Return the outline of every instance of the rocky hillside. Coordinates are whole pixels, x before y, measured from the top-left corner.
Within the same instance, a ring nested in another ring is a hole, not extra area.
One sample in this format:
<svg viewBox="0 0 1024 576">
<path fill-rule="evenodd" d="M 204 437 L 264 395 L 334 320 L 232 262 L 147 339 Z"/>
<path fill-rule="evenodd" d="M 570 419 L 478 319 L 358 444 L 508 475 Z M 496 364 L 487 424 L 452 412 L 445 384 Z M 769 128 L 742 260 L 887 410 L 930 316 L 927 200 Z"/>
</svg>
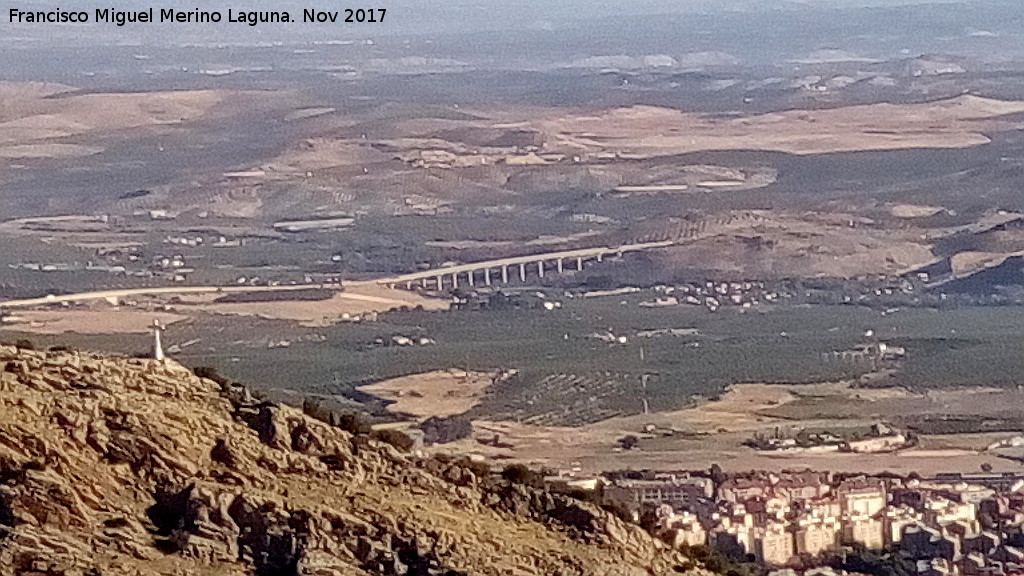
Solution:
<svg viewBox="0 0 1024 576">
<path fill-rule="evenodd" d="M 390 574 L 597 575 L 669 574 L 687 571 L 690 563 L 639 530 L 586 503 L 502 480 L 477 464 L 417 457 L 366 436 L 355 436 L 289 407 L 253 402 L 242 389 L 222 387 L 174 363 L 103 357 L 71 352 L 35 352 L 0 346 L 0 573 L 16 575 L 313 575 Z"/>
</svg>

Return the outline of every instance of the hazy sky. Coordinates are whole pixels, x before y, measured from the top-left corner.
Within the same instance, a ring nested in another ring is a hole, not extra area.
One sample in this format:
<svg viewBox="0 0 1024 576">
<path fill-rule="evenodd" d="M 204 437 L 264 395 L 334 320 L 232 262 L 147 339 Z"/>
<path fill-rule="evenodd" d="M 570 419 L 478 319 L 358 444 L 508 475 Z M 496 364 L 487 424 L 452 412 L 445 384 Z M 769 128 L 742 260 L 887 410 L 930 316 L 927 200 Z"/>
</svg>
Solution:
<svg viewBox="0 0 1024 576">
<path fill-rule="evenodd" d="M 917 4 L 959 3 L 1004 5 L 1012 0 L 568 0 L 381 0 L 377 5 L 389 9 L 385 24 L 340 26 L 325 32 L 345 35 L 366 36 L 393 34 L 421 34 L 533 29 L 554 30 L 572 28 L 574 24 L 585 20 L 663 14 L 712 13 L 723 11 L 808 10 L 823 11 L 822 17 L 829 18 L 826 8 L 852 8 Z M 183 10 L 199 9 L 272 10 L 288 9 L 297 18 L 303 9 L 312 7 L 322 10 L 339 10 L 346 3 L 305 0 L 118 0 L 12 0 L 7 7 L 37 8 L 41 7 L 90 10 L 113 5 L 125 10 L 155 7 L 173 7 Z M 125 32 L 126 39 L 132 39 L 136 33 L 161 37 L 178 32 L 191 35 L 193 29 L 186 32 L 183 28 L 149 27 Z M 281 29 L 268 29 L 250 34 L 256 36 L 276 36 L 283 32 L 320 35 L 326 31 L 313 28 L 288 27 Z M 45 34 L 51 30 L 35 30 Z M 66 31 L 58 30 L 58 37 Z M 6 19 L 6 12 L 0 18 Z"/>
<path fill-rule="evenodd" d="M 965 0 L 631 0 L 627 2 L 608 0 L 519 0 L 512 2 L 505 0 L 390 0 L 396 14 L 406 13 L 408 24 L 417 21 L 434 23 L 439 20 L 457 23 L 473 28 L 482 27 L 505 28 L 530 24 L 536 22 L 549 22 L 556 26 L 574 20 L 620 16 L 655 14 L 676 14 L 692 12 L 711 13 L 718 11 L 756 11 L 780 9 L 799 10 L 809 8 L 848 8 L 926 4 L 966 3 Z M 1005 0 L 971 0 L 972 3 L 981 4 L 988 2 L 1005 4 Z"/>
</svg>

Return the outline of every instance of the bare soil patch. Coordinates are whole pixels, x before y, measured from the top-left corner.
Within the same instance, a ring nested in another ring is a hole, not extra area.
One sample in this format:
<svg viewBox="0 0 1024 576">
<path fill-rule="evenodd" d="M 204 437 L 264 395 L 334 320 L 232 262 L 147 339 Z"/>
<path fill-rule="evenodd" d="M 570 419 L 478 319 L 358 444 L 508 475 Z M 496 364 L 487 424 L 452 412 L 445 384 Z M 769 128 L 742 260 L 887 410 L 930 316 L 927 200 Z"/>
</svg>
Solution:
<svg viewBox="0 0 1024 576">
<path fill-rule="evenodd" d="M 893 216 L 900 218 L 910 219 L 915 218 L 926 218 L 943 212 L 945 208 L 938 206 L 933 206 L 906 204 L 899 204 L 891 206 L 890 211 Z"/>
<path fill-rule="evenodd" d="M 101 132 L 179 124 L 200 118 L 226 99 L 228 92 L 213 90 L 168 91 L 161 92 L 74 94 L 74 88 L 62 85 L 41 83 L 2 83 L 0 89 L 0 158 L 13 159 L 68 158 L 100 153 L 101 148 L 64 142 L 53 142 L 55 140 Z"/>
<path fill-rule="evenodd" d="M 813 468 L 845 472 L 916 472 L 924 474 L 961 470 L 978 470 L 984 463 L 999 471 L 1016 471 L 1020 465 L 984 450 L 988 446 L 1013 434 L 1005 433 L 923 436 L 918 447 L 886 454 L 790 453 L 757 451 L 742 444 L 755 433 L 769 434 L 804 429 L 836 429 L 862 427 L 903 414 L 941 411 L 979 413 L 1019 403 L 1020 393 L 982 389 L 964 389 L 918 394 L 899 388 L 870 390 L 853 387 L 850 383 L 830 383 L 814 385 L 743 384 L 731 387 L 721 399 L 674 412 L 616 418 L 580 428 L 539 427 L 510 422 L 475 421 L 476 440 L 466 440 L 445 449 L 470 451 L 495 458 L 516 460 L 582 474 L 594 473 L 610 469 L 702 469 L 714 462 L 728 470 Z M 639 449 L 621 451 L 617 441 L 628 434 L 642 438 Z M 496 447 L 491 440 L 496 434 L 500 441 Z"/>
<path fill-rule="evenodd" d="M 515 123 L 508 127 L 531 128 L 550 136 L 549 148 L 563 153 L 608 150 L 632 157 L 647 157 L 713 150 L 753 149 L 805 154 L 928 147 L 956 148 L 980 145 L 990 141 L 983 132 L 1006 122 L 995 118 L 1024 111 L 1024 103 L 963 96 L 945 101 L 906 105 L 878 104 L 809 111 L 799 110 L 749 116 L 719 117 L 691 114 L 676 110 L 644 106 L 597 111 L 593 113 L 551 116 L 538 120 Z"/>
<path fill-rule="evenodd" d="M 477 405 L 487 387 L 492 384 L 492 374 L 457 370 L 448 370 L 413 375 L 385 381 L 362 387 L 362 391 L 393 402 L 388 408 L 391 412 L 411 415 L 418 419 L 425 419 L 431 417 L 445 417 L 464 413 Z"/>
<path fill-rule="evenodd" d="M 194 309 L 212 313 L 239 316 L 255 316 L 268 319 L 290 320 L 298 322 L 305 326 L 324 326 L 372 313 L 386 311 L 402 307 L 414 308 L 420 306 L 430 310 L 446 310 L 449 305 L 448 301 L 424 297 L 414 292 L 386 288 L 372 283 L 347 285 L 344 291 L 337 292 L 328 300 L 285 300 L 264 302 L 214 303 L 202 298 Z"/>
<path fill-rule="evenodd" d="M 14 316 L 6 318 L 3 323 L 4 327 L 24 332 L 42 334 L 62 334 L 71 332 L 85 334 L 123 334 L 148 332 L 155 319 L 165 326 L 187 319 L 183 315 L 161 312 L 153 312 L 124 308 L 112 308 L 105 310 L 44 310 L 20 312 Z"/>
<path fill-rule="evenodd" d="M 684 245 L 663 250 L 658 253 L 663 263 L 670 266 L 720 270 L 727 273 L 744 273 L 751 276 L 811 276 L 850 277 L 883 271 L 894 274 L 903 274 L 933 262 L 936 258 L 918 231 L 857 225 L 858 219 L 855 215 L 754 211 L 754 219 L 744 219 L 745 213 L 719 216 L 716 221 L 709 222 L 701 237 Z"/>
</svg>

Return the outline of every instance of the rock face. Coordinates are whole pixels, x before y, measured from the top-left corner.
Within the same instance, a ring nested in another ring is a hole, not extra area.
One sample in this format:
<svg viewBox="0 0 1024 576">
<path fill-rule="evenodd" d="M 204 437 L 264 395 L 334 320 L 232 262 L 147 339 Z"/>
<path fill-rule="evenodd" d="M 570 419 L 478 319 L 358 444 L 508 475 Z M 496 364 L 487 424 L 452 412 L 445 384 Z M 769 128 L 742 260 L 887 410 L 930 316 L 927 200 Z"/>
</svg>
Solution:
<svg viewBox="0 0 1024 576">
<path fill-rule="evenodd" d="M 692 565 L 639 530 L 586 503 L 505 481 L 464 463 L 411 456 L 364 436 L 354 436 L 286 406 L 257 402 L 193 375 L 179 364 L 102 357 L 70 352 L 43 353 L 0 347 L 0 574 L 21 576 L 240 575 L 276 576 L 407 575 L 644 575 L 680 573 Z"/>
</svg>

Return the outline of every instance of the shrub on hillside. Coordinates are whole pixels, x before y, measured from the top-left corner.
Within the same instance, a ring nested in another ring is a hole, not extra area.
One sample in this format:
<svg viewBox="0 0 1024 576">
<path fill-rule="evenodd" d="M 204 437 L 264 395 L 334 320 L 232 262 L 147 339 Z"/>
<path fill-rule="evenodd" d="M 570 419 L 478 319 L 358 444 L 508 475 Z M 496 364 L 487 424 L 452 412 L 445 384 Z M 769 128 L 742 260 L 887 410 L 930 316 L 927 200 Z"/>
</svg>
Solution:
<svg viewBox="0 0 1024 576">
<path fill-rule="evenodd" d="M 469 458 L 463 458 L 458 461 L 459 465 L 473 473 L 478 479 L 486 478 L 490 475 L 492 471 L 489 463 L 482 461 L 476 461 Z"/>
<path fill-rule="evenodd" d="M 415 445 L 415 441 L 408 435 L 398 430 L 386 429 L 371 432 L 371 438 L 376 440 L 390 444 L 400 451 L 405 452 L 411 451 Z"/>
<path fill-rule="evenodd" d="M 338 427 L 354 435 L 362 435 L 369 434 L 372 430 L 372 424 L 368 416 L 362 413 L 349 413 L 345 414 L 340 414 L 336 416 L 334 424 Z"/>
<path fill-rule="evenodd" d="M 221 375 L 216 368 L 208 366 L 200 366 L 193 369 L 194 376 L 201 378 L 210 380 L 218 384 L 221 388 L 225 388 L 228 384 L 229 380 Z"/>
<path fill-rule="evenodd" d="M 502 478 L 514 484 L 518 484 L 538 488 L 544 487 L 544 476 L 539 472 L 532 470 L 526 466 L 521 464 L 514 464 L 506 467 L 502 473 Z"/>
<path fill-rule="evenodd" d="M 429 445 L 434 444 L 444 444 L 457 441 L 464 438 L 471 436 L 473 429 L 471 421 L 467 418 L 463 416 L 452 416 L 443 418 L 439 417 L 431 417 L 422 423 L 417 427 L 424 432 L 424 442 Z"/>
</svg>

